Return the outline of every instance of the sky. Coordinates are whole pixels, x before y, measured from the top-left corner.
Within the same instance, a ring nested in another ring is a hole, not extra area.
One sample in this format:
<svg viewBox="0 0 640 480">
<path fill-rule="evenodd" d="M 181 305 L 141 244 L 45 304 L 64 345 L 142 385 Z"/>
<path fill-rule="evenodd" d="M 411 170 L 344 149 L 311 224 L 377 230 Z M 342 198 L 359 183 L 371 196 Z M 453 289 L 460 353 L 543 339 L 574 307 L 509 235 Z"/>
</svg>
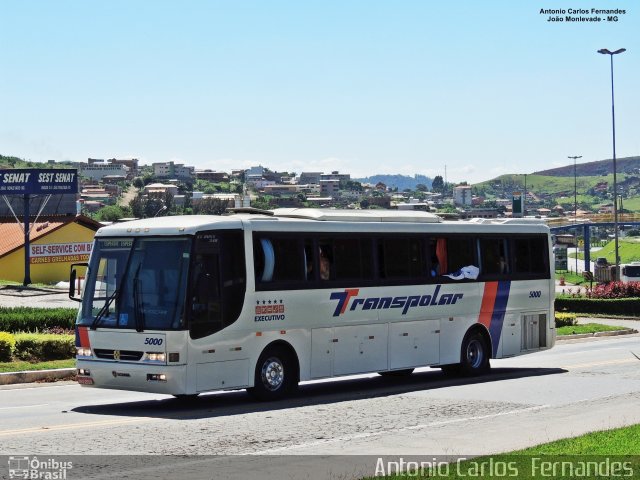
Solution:
<svg viewBox="0 0 640 480">
<path fill-rule="evenodd" d="M 626 48 L 626 52 L 614 57 L 616 148 L 618 158 L 640 155 L 640 44 L 640 3 L 621 0 L 455 0 L 304 0 L 186 0 L 182 1 L 140 0 L 0 0 L 0 154 L 36 161 L 85 161 L 89 158 L 138 158 L 144 164 L 171 161 L 222 171 L 259 165 L 278 171 L 338 171 L 360 177 L 376 174 L 441 175 L 451 182 L 481 182 L 505 173 L 529 173 L 572 163 L 566 156 L 582 155 L 581 163 L 612 158 L 611 84 L 610 59 L 596 50 Z M 614 22 L 572 22 L 550 22 L 540 9 L 626 9 Z"/>
</svg>

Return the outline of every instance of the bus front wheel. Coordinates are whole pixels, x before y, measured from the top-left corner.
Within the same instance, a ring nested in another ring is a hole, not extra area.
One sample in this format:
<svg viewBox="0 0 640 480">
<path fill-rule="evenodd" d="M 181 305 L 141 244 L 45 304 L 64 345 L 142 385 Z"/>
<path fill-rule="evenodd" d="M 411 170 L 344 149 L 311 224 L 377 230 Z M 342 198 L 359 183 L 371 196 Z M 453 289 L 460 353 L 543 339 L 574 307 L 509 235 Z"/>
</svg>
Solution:
<svg viewBox="0 0 640 480">
<path fill-rule="evenodd" d="M 269 348 L 262 353 L 256 365 L 254 383 L 254 387 L 246 389 L 250 395 L 259 400 L 266 401 L 277 400 L 284 397 L 292 392 L 297 386 L 297 381 L 295 371 L 294 362 L 291 358 L 290 354 L 281 348 Z"/>
</svg>

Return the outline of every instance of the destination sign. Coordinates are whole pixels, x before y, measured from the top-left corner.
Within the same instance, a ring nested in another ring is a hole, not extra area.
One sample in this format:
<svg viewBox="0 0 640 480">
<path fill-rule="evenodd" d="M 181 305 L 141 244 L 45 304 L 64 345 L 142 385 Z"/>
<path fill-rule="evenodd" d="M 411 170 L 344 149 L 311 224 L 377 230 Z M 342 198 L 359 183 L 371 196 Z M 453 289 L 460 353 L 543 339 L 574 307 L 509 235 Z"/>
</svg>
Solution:
<svg viewBox="0 0 640 480">
<path fill-rule="evenodd" d="M 76 194 L 78 191 L 78 180 L 77 169 L 2 169 L 0 172 L 0 195 L 41 194 Z"/>
</svg>

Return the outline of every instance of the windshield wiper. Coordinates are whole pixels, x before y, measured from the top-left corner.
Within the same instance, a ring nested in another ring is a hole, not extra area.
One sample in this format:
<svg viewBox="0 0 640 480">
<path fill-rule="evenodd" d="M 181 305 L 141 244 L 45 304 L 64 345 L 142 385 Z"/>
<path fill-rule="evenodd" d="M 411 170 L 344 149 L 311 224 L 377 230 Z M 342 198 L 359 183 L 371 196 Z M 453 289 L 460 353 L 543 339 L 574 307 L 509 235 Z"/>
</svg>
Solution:
<svg viewBox="0 0 640 480">
<path fill-rule="evenodd" d="M 119 289 L 115 289 L 111 295 L 107 298 L 104 304 L 97 314 L 90 327 L 93 330 L 95 330 L 100 322 L 104 315 L 109 313 L 109 308 L 114 299 L 116 299 Z"/>
<path fill-rule="evenodd" d="M 135 324 L 137 332 L 142 332 L 144 329 L 145 320 L 144 313 L 144 309 L 142 305 L 139 296 L 139 291 L 140 283 L 139 276 L 141 265 L 140 263 L 133 279 L 133 291 L 135 315 Z"/>
</svg>

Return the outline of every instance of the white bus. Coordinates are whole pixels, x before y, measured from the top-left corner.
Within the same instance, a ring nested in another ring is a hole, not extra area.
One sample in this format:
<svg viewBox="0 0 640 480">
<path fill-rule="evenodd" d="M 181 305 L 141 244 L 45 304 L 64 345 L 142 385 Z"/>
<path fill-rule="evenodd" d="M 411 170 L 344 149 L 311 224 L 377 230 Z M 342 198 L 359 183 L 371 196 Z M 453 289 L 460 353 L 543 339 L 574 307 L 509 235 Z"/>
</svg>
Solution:
<svg viewBox="0 0 640 480">
<path fill-rule="evenodd" d="M 621 274 L 620 281 L 627 283 L 632 282 L 636 282 L 640 281 L 640 262 L 635 261 L 625 265 L 621 265 Z"/>
<path fill-rule="evenodd" d="M 420 211 L 278 209 L 221 216 L 164 217 L 116 224 L 98 230 L 86 275 L 77 322 L 77 363 L 79 383 L 86 386 L 192 396 L 206 391 L 247 388 L 257 399 L 276 399 L 291 393 L 300 381 L 371 372 L 387 375 L 407 375 L 416 367 L 435 366 L 447 372 L 473 375 L 488 372 L 490 358 L 505 358 L 550 348 L 555 344 L 553 258 L 549 229 L 541 222 L 515 219 L 445 222 L 435 215 Z M 73 287 L 79 264 L 70 272 Z"/>
</svg>

